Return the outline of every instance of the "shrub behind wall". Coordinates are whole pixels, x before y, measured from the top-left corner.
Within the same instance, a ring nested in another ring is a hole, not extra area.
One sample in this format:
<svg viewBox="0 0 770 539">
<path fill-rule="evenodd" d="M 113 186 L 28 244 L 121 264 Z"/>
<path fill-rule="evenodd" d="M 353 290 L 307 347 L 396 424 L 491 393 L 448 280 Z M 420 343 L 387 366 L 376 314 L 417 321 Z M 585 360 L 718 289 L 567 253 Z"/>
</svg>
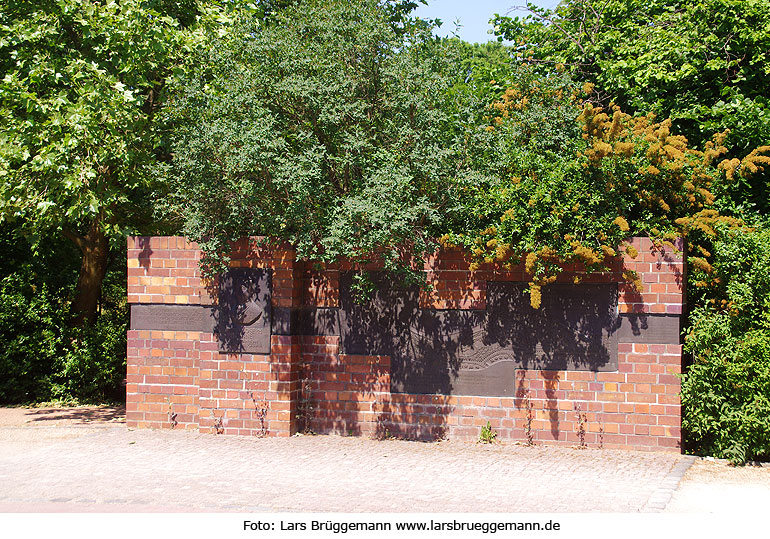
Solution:
<svg viewBox="0 0 770 539">
<path fill-rule="evenodd" d="M 25 241 L 18 238 L 9 227 L 0 227 L 0 404 L 23 404 L 53 401 L 97 403 L 122 399 L 125 373 L 126 334 L 128 315 L 125 300 L 125 271 L 122 254 L 117 255 L 103 285 L 101 314 L 90 328 L 75 328 L 70 325 L 71 284 L 80 260 L 65 245 L 53 238 L 42 243 L 38 252 L 33 252 Z"/>
</svg>

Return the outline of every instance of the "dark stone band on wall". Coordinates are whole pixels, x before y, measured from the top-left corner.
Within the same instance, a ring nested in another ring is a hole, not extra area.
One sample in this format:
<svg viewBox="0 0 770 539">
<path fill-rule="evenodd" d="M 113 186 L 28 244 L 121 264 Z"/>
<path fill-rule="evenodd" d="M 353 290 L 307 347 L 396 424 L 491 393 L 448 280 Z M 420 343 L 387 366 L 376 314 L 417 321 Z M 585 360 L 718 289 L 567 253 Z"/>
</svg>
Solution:
<svg viewBox="0 0 770 539">
<path fill-rule="evenodd" d="M 681 344 L 681 315 L 651 314 L 623 314 L 619 316 L 618 342 L 625 343 L 654 344 Z"/>
<path fill-rule="evenodd" d="M 373 296 L 362 303 L 352 295 L 352 276 L 346 271 L 340 277 L 340 308 L 272 308 L 269 270 L 238 268 L 230 271 L 220 282 L 219 306 L 131 304 L 131 329 L 191 331 L 211 332 L 217 336 L 220 352 L 270 354 L 270 335 L 340 336 L 341 353 L 356 355 L 382 355 L 391 357 L 391 391 L 395 393 L 513 396 L 516 369 L 524 369 L 611 372 L 618 369 L 618 343 L 680 344 L 680 315 L 618 314 L 618 284 L 554 284 L 543 288 L 541 307 L 534 310 L 530 305 L 525 283 L 488 281 L 486 310 L 441 310 L 420 308 L 418 287 L 399 288 L 382 275 L 372 275 L 378 286 Z"/>
<path fill-rule="evenodd" d="M 340 335 L 340 312 L 338 308 L 320 308 L 310 307 L 290 308 L 281 307 L 273 309 L 272 333 L 276 335 L 338 336 Z"/>
<path fill-rule="evenodd" d="M 269 270 L 254 268 L 233 268 L 220 279 L 218 302 L 218 306 L 185 305 L 171 304 L 132 304 L 130 308 L 130 330 L 186 331 L 212 333 L 217 337 L 219 352 L 231 353 L 269 354 L 271 349 L 272 320 L 270 274 Z"/>
<path fill-rule="evenodd" d="M 340 311 L 336 308 L 325 308 L 303 307 L 299 308 L 273 307 L 272 334 L 277 335 L 337 336 L 341 335 L 340 326 Z M 618 318 L 617 337 L 619 343 L 664 344 L 681 344 L 681 316 L 674 314 L 620 314 Z M 478 310 L 455 310 L 463 316 L 472 316 Z M 443 310 L 436 313 L 447 312 Z"/>
<path fill-rule="evenodd" d="M 183 331 L 214 333 L 216 323 L 215 306 L 171 304 L 130 304 L 130 330 L 150 330 Z M 339 310 L 335 308 L 319 308 L 305 307 L 296 309 L 288 308 L 272 308 L 271 334 L 278 335 L 340 336 Z M 623 343 L 660 344 L 680 344 L 681 340 L 680 334 L 681 320 L 680 315 L 634 314 L 619 315 L 618 342 Z M 455 311 L 470 314 L 478 311 Z"/>
<path fill-rule="evenodd" d="M 130 304 L 130 330 L 137 330 L 186 331 L 195 332 L 214 333 L 216 325 L 215 308 L 211 306 L 170 304 Z"/>
</svg>

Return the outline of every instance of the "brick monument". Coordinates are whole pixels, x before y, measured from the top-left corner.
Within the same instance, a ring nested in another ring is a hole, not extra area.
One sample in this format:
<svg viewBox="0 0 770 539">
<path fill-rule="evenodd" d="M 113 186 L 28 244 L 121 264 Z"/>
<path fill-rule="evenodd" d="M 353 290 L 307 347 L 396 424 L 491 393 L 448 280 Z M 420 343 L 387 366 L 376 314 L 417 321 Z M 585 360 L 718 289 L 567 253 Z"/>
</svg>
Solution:
<svg viewBox="0 0 770 539">
<path fill-rule="evenodd" d="M 202 281 L 198 267 L 201 254 L 197 246 L 179 237 L 135 237 L 128 240 L 128 301 L 132 312 L 128 339 L 127 422 L 132 427 L 189 429 L 226 434 L 288 436 L 300 430 L 347 435 L 392 436 L 413 439 L 478 439 L 481 427 L 489 423 L 501 440 L 628 449 L 679 451 L 681 446 L 679 390 L 682 359 L 680 336 L 685 277 L 682 249 L 657 247 L 646 237 L 629 240 L 639 255 L 618 257 L 610 272 L 585 275 L 578 267 L 567 267 L 554 284 L 543 286 L 541 308 L 532 310 L 526 289 L 529 278 L 523 267 L 505 268 L 486 264 L 472 271 L 471 261 L 458 250 L 442 249 L 423 263 L 427 286 L 400 287 L 374 265 L 368 268 L 379 286 L 372 297 L 360 299 L 353 292 L 351 265 L 344 263 L 324 266 L 298 261 L 291 247 L 262 247 L 256 239 L 243 239 L 233 247 L 231 270 L 215 282 Z M 621 275 L 631 269 L 641 278 L 641 292 Z"/>
</svg>

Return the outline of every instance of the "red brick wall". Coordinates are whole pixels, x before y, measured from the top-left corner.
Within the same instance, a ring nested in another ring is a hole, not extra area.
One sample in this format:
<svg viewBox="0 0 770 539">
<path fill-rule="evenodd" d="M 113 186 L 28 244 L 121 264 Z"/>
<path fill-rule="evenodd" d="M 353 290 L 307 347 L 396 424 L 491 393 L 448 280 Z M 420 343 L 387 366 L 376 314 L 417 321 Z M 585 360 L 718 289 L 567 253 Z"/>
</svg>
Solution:
<svg viewBox="0 0 770 539">
<path fill-rule="evenodd" d="M 295 430 L 298 383 L 299 345 L 296 337 L 272 336 L 270 355 L 236 354 L 220 353 L 213 333 L 130 330 L 128 334 L 127 419 L 128 426 L 158 428 L 187 428 L 229 434 L 290 436 Z M 137 237 L 128 239 L 128 302 L 134 304 L 190 304 L 211 305 L 215 303 L 214 284 L 202 279 L 198 266 L 201 254 L 197 245 L 178 237 Z M 301 296 L 301 282 L 293 251 L 282 248 L 256 247 L 255 242 L 243 240 L 233 247 L 232 260 L 233 267 L 264 267 L 273 271 L 272 304 L 277 307 L 297 306 Z"/>
<path fill-rule="evenodd" d="M 427 439 L 448 438 L 475 440 L 488 421 L 500 439 L 525 441 L 530 435 L 536 443 L 579 444 L 581 427 L 585 443 L 593 447 L 654 450 L 678 450 L 681 442 L 679 405 L 681 345 L 619 343 L 617 372 L 517 370 L 514 397 L 419 395 L 390 393 L 390 357 L 341 355 L 338 336 L 272 336 L 270 355 L 219 354 L 213 333 L 130 331 L 128 349 L 127 421 L 134 427 L 189 428 L 232 434 L 287 436 L 308 425 L 314 432 Z M 179 238 L 129 238 L 129 303 L 144 304 L 213 304 L 212 285 L 201 280 L 197 264 L 201 254 L 196 245 Z M 635 259 L 625 253 L 611 273 L 586 275 L 574 266 L 560 276 L 559 281 L 571 282 L 577 275 L 584 282 L 619 282 L 619 312 L 624 313 L 681 314 L 683 310 L 685 271 L 682 254 L 670 248 L 655 248 L 649 239 L 635 238 L 630 242 L 639 253 Z M 254 240 L 238 242 L 233 254 L 232 266 L 271 268 L 274 307 L 335 307 L 339 305 L 339 266 L 322 268 L 298 262 L 290 248 L 257 248 Z M 424 267 L 431 289 L 421 293 L 420 306 L 438 309 L 485 309 L 487 281 L 529 281 L 523 267 L 504 269 L 484 265 L 471 272 L 470 260 L 457 251 L 442 251 L 426 260 Z M 641 293 L 623 280 L 622 271 L 635 270 L 644 284 Z"/>
<path fill-rule="evenodd" d="M 129 425 L 139 427 L 197 429 L 199 412 L 199 366 L 201 349 L 207 336 L 199 333 L 179 331 L 135 331 L 128 331 L 127 354 L 127 421 Z"/>
</svg>

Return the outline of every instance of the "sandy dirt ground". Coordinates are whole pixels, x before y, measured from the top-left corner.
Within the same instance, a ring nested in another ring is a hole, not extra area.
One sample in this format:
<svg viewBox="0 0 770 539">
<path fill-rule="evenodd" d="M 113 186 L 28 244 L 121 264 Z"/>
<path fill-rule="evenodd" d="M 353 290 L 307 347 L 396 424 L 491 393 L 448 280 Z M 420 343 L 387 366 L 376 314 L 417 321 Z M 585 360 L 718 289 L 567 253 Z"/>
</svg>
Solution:
<svg viewBox="0 0 770 539">
<path fill-rule="evenodd" d="M 712 459 L 697 459 L 685 474 L 664 511 L 681 513 L 698 512 L 705 512 L 717 514 L 732 515 L 744 513 L 763 514 L 770 508 L 770 463 L 741 466 L 732 466 L 727 461 Z"/>
</svg>

